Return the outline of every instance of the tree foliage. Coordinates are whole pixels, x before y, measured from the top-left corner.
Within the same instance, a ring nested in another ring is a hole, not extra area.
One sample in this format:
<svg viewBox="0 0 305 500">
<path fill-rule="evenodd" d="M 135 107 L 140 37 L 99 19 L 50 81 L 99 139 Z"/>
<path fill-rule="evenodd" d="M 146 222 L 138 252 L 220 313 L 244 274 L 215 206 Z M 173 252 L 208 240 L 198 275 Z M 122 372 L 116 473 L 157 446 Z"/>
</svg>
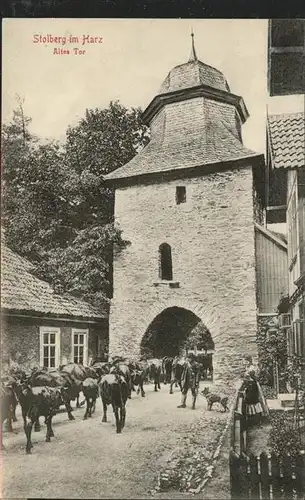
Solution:
<svg viewBox="0 0 305 500">
<path fill-rule="evenodd" d="M 61 144 L 51 141 L 43 141 L 32 135 L 29 130 L 31 120 L 24 115 L 22 103 L 15 111 L 11 122 L 3 126 L 2 141 L 3 167 L 3 224 L 8 245 L 14 250 L 32 261 L 38 276 L 57 285 L 57 290 L 72 293 L 97 305 L 111 294 L 111 273 L 113 245 L 119 250 L 128 244 L 121 238 L 121 231 L 114 225 L 114 191 L 104 184 L 104 176 L 126 163 L 148 142 L 147 128 L 140 123 L 140 109 L 128 109 L 116 102 L 111 102 L 107 109 L 86 110 L 85 115 L 77 125 L 68 127 L 65 144 Z"/>
<path fill-rule="evenodd" d="M 300 379 L 302 361 L 302 357 L 296 355 L 288 356 L 287 345 L 287 334 L 284 328 L 279 328 L 278 325 L 271 328 L 267 325 L 260 328 L 258 333 L 257 340 L 260 368 L 258 377 L 261 384 L 272 386 L 274 382 L 273 377 L 273 371 L 275 362 L 277 363 L 279 378 L 279 386 L 280 392 L 285 392 L 290 389 L 296 390 L 295 389 L 298 379 Z"/>
<path fill-rule="evenodd" d="M 260 368 L 259 375 L 259 379 L 260 383 L 271 386 L 273 383 L 273 373 L 274 363 L 277 362 L 278 366 L 280 381 L 280 390 L 284 391 L 286 390 L 285 385 L 286 383 L 285 374 L 287 363 L 287 345 L 286 334 L 284 330 L 273 326 L 271 330 L 268 326 L 262 326 L 259 330 L 257 338 L 257 342 L 259 358 L 259 364 Z"/>
<path fill-rule="evenodd" d="M 209 331 L 203 323 L 200 320 L 192 330 L 185 341 L 185 349 L 191 350 L 195 348 L 199 350 L 214 350 L 214 343 L 211 335 Z"/>
<path fill-rule="evenodd" d="M 269 437 L 268 441 L 268 445 L 273 453 L 277 455 L 281 458 L 288 454 L 293 458 L 294 458 L 301 452 L 302 448 L 302 444 L 299 432 L 295 427 L 291 419 L 292 418 L 281 412 L 271 417 L 271 428 Z"/>
</svg>

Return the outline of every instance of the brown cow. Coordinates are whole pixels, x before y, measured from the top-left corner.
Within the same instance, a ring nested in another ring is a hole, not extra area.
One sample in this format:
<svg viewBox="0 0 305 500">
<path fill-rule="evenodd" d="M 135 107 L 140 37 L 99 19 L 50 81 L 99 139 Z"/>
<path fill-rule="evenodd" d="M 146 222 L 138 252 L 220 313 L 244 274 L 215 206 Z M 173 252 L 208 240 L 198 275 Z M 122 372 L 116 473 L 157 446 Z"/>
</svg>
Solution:
<svg viewBox="0 0 305 500">
<path fill-rule="evenodd" d="M 128 386 L 124 377 L 115 373 L 103 375 L 99 384 L 101 397 L 103 405 L 103 417 L 102 421 L 107 423 L 107 406 L 111 404 L 114 412 L 116 424 L 116 432 L 120 434 L 125 425 L 126 413 L 126 403 L 128 398 L 129 390 Z"/>
<path fill-rule="evenodd" d="M 147 360 L 149 367 L 149 376 L 152 381 L 153 381 L 154 385 L 154 391 L 157 392 L 159 388 L 160 390 L 161 388 L 160 384 L 162 369 L 162 360 L 156 358 Z"/>
<path fill-rule="evenodd" d="M 172 365 L 172 370 L 169 394 L 173 394 L 173 385 L 175 384 L 176 386 L 179 385 L 181 391 L 181 382 L 183 370 L 185 365 L 186 359 L 185 357 L 178 357 L 178 356 L 174 358 Z"/>
<path fill-rule="evenodd" d="M 83 393 L 85 397 L 86 403 L 86 411 L 84 416 L 84 420 L 88 419 L 87 418 L 87 417 L 91 417 L 95 410 L 96 400 L 98 396 L 98 384 L 97 380 L 88 377 L 83 381 L 82 386 Z"/>
<path fill-rule="evenodd" d="M 33 446 L 31 440 L 31 434 L 33 425 L 39 420 L 39 416 L 44 416 L 47 428 L 46 437 L 46 442 L 50 441 L 51 437 L 54 437 L 54 433 L 52 427 L 52 419 L 61 404 L 63 403 L 60 389 L 56 387 L 34 387 L 24 386 L 19 395 L 19 400 L 22 410 L 22 414 L 24 422 L 24 430 L 27 438 L 26 449 L 26 453 L 31 453 L 31 449 Z"/>
<path fill-rule="evenodd" d="M 78 408 L 85 404 L 85 400 L 79 403 L 79 394 L 82 390 L 82 383 L 85 379 L 89 377 L 95 379 L 97 379 L 99 376 L 97 372 L 94 367 L 86 366 L 79 364 L 73 363 L 69 363 L 66 365 L 60 366 L 59 369 L 62 372 L 68 373 L 72 378 L 75 384 L 78 388 L 78 392 L 76 398 L 76 407 Z"/>
</svg>

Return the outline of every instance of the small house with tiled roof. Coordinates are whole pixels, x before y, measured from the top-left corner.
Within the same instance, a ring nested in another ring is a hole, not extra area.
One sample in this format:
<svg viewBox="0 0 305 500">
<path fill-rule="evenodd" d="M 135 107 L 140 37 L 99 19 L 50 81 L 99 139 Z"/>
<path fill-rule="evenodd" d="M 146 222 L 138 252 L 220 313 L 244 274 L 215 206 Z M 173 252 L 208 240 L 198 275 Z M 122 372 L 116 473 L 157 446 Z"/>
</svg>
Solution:
<svg viewBox="0 0 305 500">
<path fill-rule="evenodd" d="M 3 363 L 17 362 L 25 366 L 35 366 L 56 367 L 69 361 L 87 364 L 90 359 L 103 356 L 107 348 L 108 342 L 108 313 L 106 308 L 102 311 L 96 309 L 84 301 L 71 296 L 58 295 L 49 284 L 39 279 L 33 275 L 33 267 L 31 263 L 11 250 L 2 239 L 1 249 L 1 354 Z"/>
<path fill-rule="evenodd" d="M 242 142 L 242 126 L 250 115 L 242 97 L 234 94 L 222 72 L 198 59 L 192 38 L 191 54 L 188 61 L 172 69 L 167 75 L 158 92 L 143 113 L 143 120 L 150 127 L 151 137 L 149 144 L 128 163 L 106 176 L 106 182 L 115 187 L 115 219 L 122 229 L 124 237 L 132 243 L 114 260 L 114 289 L 110 312 L 109 354 L 139 355 L 150 344 L 150 356 L 177 355 L 190 332 L 200 320 L 211 334 L 215 346 L 214 361 L 215 376 L 230 377 L 239 373 L 239 362 L 245 352 L 257 356 L 256 337 L 259 305 L 258 296 L 265 308 L 275 307 L 286 284 L 281 278 L 282 270 L 278 267 L 269 279 L 278 285 L 272 296 L 258 294 L 258 271 L 263 279 L 264 260 L 268 244 L 284 263 L 287 253 L 286 244 L 269 231 L 263 231 L 265 202 L 265 157 L 247 148 Z M 263 256 L 258 270 L 256 255 L 260 248 Z"/>
<path fill-rule="evenodd" d="M 291 327 L 289 333 L 289 350 L 291 355 L 295 353 L 303 358 L 303 376 L 305 381 L 305 114 L 301 112 L 275 115 L 269 115 L 267 122 L 267 192 L 269 208 L 267 213 L 269 220 L 279 222 L 286 222 L 288 237 L 288 268 L 287 272 L 288 278 L 291 319 Z"/>
</svg>

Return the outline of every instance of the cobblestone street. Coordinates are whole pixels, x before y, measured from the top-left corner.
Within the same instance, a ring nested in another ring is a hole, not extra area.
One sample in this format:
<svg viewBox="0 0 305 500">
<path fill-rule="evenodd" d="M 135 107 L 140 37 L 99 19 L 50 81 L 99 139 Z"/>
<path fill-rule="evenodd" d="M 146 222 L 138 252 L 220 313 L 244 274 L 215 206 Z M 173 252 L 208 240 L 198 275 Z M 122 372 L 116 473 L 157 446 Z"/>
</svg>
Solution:
<svg viewBox="0 0 305 500">
<path fill-rule="evenodd" d="M 3 479 L 2 492 L 4 498 L 36 497 L 43 498 L 101 498 L 144 498 L 150 496 L 150 491 L 155 487 L 158 472 L 164 468 L 171 453 L 180 443 L 192 444 L 192 428 L 200 429 L 196 437 L 202 447 L 208 449 L 210 444 L 217 440 L 224 427 L 229 413 L 221 413 L 216 404 L 215 411 L 207 412 L 205 399 L 199 395 L 196 412 L 191 410 L 189 396 L 187 409 L 177 409 L 180 399 L 180 391 L 176 388 L 172 396 L 168 395 L 169 387 L 163 385 L 160 393 L 154 393 L 150 384 L 146 389 L 147 397 L 143 399 L 133 393 L 132 399 L 127 402 L 127 417 L 126 426 L 121 435 L 116 435 L 112 410 L 108 409 L 108 423 L 102 423 L 102 406 L 99 400 L 93 418 L 83 422 L 84 408 L 74 410 L 75 422 L 69 422 L 66 413 L 57 414 L 53 419 L 55 436 L 50 444 L 45 442 L 45 425 L 40 433 L 33 433 L 33 446 L 32 455 L 25 455 L 25 438 L 19 412 L 17 423 L 13 424 L 17 433 L 9 434 L 4 431 L 3 440 L 5 448 L 1 475 Z M 155 495 L 169 498 L 173 498 L 173 492 Z M 185 495 L 176 493 L 180 497 Z"/>
</svg>

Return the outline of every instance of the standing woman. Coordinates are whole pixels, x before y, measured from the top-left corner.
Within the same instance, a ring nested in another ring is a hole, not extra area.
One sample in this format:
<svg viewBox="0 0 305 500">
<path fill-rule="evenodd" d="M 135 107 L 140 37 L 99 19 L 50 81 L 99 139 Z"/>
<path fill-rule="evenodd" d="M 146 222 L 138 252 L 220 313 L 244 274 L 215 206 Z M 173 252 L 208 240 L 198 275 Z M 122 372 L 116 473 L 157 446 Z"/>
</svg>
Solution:
<svg viewBox="0 0 305 500">
<path fill-rule="evenodd" d="M 242 388 L 245 392 L 245 396 L 244 401 L 247 420 L 247 425 L 251 425 L 260 424 L 262 420 L 262 417 L 267 417 L 269 414 L 268 405 L 267 407 L 266 401 L 259 383 L 257 379 L 256 371 L 252 361 L 252 356 L 246 355 L 244 359 L 245 361 L 245 367 L 243 377 L 243 381 Z"/>
</svg>

